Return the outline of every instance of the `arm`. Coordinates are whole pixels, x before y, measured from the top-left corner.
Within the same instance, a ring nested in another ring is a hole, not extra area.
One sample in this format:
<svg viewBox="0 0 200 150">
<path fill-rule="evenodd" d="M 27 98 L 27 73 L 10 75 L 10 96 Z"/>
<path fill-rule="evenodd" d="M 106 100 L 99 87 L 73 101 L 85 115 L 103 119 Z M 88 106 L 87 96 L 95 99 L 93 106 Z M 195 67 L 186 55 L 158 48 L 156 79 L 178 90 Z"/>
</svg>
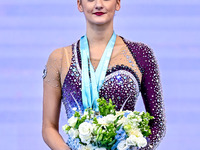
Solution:
<svg viewBox="0 0 200 150">
<path fill-rule="evenodd" d="M 42 132 L 43 138 L 46 143 L 51 149 L 56 150 L 70 150 L 70 149 L 64 141 L 58 131 L 59 123 L 58 125 L 60 112 L 61 103 L 60 98 L 61 100 L 61 89 L 59 88 L 54 88 L 44 81 L 43 86 L 44 90 L 43 97 L 43 117 Z"/>
<path fill-rule="evenodd" d="M 165 120 L 164 103 L 162 95 L 162 90 L 158 65 L 154 55 L 152 51 L 149 47 L 146 46 L 143 50 L 143 60 L 143 75 L 141 85 L 141 91 L 146 110 L 146 111 L 150 113 L 150 115 L 154 116 L 154 119 L 150 121 L 150 125 L 152 133 L 149 137 L 150 141 L 149 145 L 141 150 L 151 150 L 156 149 L 157 145 L 158 146 L 165 134 L 166 126 Z"/>
<path fill-rule="evenodd" d="M 61 104 L 61 80 L 60 74 L 62 67 L 60 67 L 62 63 L 62 49 L 58 49 L 54 51 L 53 51 L 48 60 L 47 65 L 46 63 L 47 71 L 45 78 L 44 76 L 43 85 L 43 115 L 42 134 L 43 138 L 46 143 L 51 149 L 56 150 L 70 150 L 70 149 L 64 141 L 59 133 L 59 120 Z"/>
<path fill-rule="evenodd" d="M 150 125 L 152 133 L 149 137 L 150 141 L 149 141 L 147 146 L 139 150 L 154 150 L 159 144 L 164 136 L 165 136 L 166 126 L 165 116 L 164 103 L 162 95 L 162 90 L 158 65 L 152 50 L 147 46 L 141 43 L 132 42 L 125 40 L 124 40 L 131 52 L 136 61 L 136 62 L 139 67 L 142 74 L 141 88 L 141 92 L 146 110 L 146 111 L 150 113 L 151 116 L 154 116 L 154 119 L 150 121 Z"/>
</svg>

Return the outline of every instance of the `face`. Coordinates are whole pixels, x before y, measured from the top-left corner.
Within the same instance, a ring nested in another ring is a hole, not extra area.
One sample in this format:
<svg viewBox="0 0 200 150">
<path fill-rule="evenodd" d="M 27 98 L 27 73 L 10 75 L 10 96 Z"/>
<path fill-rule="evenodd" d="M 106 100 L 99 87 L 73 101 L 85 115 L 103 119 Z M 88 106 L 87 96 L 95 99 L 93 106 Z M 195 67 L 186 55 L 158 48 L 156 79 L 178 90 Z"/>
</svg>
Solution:
<svg viewBox="0 0 200 150">
<path fill-rule="evenodd" d="M 118 11 L 120 8 L 120 0 L 78 0 L 77 2 L 79 11 L 84 13 L 86 20 L 89 23 L 98 25 L 102 25 L 110 22 L 113 21 L 113 18 L 115 14 L 115 11 Z"/>
</svg>

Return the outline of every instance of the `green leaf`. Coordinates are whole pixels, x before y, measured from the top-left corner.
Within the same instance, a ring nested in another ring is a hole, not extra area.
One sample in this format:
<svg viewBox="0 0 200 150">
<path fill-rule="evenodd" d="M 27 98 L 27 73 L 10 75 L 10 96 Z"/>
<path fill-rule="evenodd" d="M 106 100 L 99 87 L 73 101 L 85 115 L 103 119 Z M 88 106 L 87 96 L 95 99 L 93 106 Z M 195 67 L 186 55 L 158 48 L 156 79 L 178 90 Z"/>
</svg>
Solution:
<svg viewBox="0 0 200 150">
<path fill-rule="evenodd" d="M 100 134 L 98 141 L 101 141 L 103 138 L 103 134 Z"/>
<path fill-rule="evenodd" d="M 74 117 L 78 117 L 79 118 L 80 117 L 80 113 L 76 111 L 75 112 Z"/>
<path fill-rule="evenodd" d="M 115 125 L 123 116 L 124 115 L 119 115 L 121 116 L 118 116 L 116 120 L 114 122 Z"/>
<path fill-rule="evenodd" d="M 98 124 L 98 121 L 96 117 L 94 117 L 93 122 L 94 124 Z"/>
<path fill-rule="evenodd" d="M 111 99 L 110 98 L 108 104 L 104 98 L 100 98 L 97 100 L 99 104 L 100 115 L 105 116 L 109 114 L 114 114 L 115 115 L 116 114 L 115 109 L 115 104 L 114 106 Z"/>
<path fill-rule="evenodd" d="M 110 146 L 114 145 L 117 140 L 115 138 L 113 141 L 108 144 L 108 146 Z"/>
</svg>

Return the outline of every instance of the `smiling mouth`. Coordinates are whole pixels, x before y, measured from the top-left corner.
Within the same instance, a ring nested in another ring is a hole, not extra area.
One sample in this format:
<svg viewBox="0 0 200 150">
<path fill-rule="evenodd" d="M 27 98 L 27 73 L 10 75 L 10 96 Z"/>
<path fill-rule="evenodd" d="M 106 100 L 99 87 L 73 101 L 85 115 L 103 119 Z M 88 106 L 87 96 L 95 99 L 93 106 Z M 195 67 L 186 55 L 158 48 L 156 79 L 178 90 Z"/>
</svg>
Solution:
<svg viewBox="0 0 200 150">
<path fill-rule="evenodd" d="M 98 16 L 101 16 L 105 14 L 106 13 L 100 12 L 95 12 L 94 14 Z"/>
</svg>

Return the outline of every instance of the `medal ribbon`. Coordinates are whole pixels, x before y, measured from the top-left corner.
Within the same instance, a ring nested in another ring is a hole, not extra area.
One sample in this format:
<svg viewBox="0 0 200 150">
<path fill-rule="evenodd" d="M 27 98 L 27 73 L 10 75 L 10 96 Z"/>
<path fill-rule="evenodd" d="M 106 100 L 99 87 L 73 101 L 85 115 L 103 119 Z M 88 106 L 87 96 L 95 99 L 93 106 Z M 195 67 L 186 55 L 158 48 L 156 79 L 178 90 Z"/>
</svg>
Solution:
<svg viewBox="0 0 200 150">
<path fill-rule="evenodd" d="M 113 34 L 107 45 L 105 50 L 100 61 L 96 70 L 95 72 L 94 69 L 92 65 L 90 60 L 89 47 L 87 37 L 86 35 L 82 37 L 81 36 L 80 43 L 81 56 L 82 64 L 82 100 L 84 108 L 84 109 L 89 108 L 94 108 L 92 109 L 99 112 L 97 99 L 99 98 L 99 90 L 103 84 L 108 66 L 113 49 L 115 44 L 116 38 L 117 37 L 114 31 Z"/>
</svg>

